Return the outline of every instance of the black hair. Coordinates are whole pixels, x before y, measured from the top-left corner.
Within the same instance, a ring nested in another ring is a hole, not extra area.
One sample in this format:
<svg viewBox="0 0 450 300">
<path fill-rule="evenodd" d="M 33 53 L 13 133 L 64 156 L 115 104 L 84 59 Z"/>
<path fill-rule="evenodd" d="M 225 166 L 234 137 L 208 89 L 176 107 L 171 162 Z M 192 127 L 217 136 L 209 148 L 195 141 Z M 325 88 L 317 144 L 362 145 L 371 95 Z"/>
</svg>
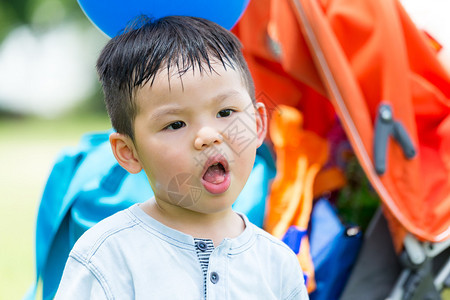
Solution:
<svg viewBox="0 0 450 300">
<path fill-rule="evenodd" d="M 232 33 L 215 23 L 201 18 L 182 16 L 169 16 L 154 20 L 147 17 L 141 16 L 135 20 L 120 34 L 109 41 L 102 51 L 97 62 L 97 70 L 104 94 L 106 107 L 113 127 L 117 132 L 128 135 L 134 142 L 134 134 L 133 125 L 137 112 L 134 96 L 136 89 L 148 83 L 152 85 L 156 77 L 163 68 L 167 68 L 168 79 L 170 81 L 171 67 L 181 76 L 190 69 L 194 70 L 215 72 L 212 62 L 219 62 L 225 68 L 238 69 L 253 101 L 255 101 L 254 84 L 241 50 L 241 43 Z"/>
</svg>

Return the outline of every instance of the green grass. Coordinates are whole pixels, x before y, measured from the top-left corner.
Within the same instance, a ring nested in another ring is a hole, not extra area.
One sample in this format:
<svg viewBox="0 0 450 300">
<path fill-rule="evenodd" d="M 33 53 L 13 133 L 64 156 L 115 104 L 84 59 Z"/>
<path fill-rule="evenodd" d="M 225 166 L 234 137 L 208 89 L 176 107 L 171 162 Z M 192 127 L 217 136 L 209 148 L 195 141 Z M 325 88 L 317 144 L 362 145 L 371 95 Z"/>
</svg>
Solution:
<svg viewBox="0 0 450 300">
<path fill-rule="evenodd" d="M 33 282 L 35 274 L 34 267 L 34 233 L 36 214 L 37 209 L 44 186 L 51 168 L 58 154 L 64 147 L 75 146 L 83 134 L 90 131 L 106 130 L 111 127 L 106 115 L 67 117 L 54 120 L 47 120 L 24 118 L 7 118 L 0 116 L 0 159 L 0 190 L 2 194 L 0 201 L 0 299 L 21 299 Z"/>
</svg>

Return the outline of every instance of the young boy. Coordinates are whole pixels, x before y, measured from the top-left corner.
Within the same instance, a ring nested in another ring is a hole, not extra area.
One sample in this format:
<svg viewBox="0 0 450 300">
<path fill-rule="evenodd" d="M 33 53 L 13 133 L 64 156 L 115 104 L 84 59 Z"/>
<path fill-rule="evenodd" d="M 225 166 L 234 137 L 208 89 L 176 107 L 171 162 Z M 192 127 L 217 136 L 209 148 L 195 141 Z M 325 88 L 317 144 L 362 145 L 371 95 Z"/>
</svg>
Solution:
<svg viewBox="0 0 450 300">
<path fill-rule="evenodd" d="M 155 195 L 154 198 L 105 219 L 89 230 L 78 240 L 70 254 L 56 297 L 61 299 L 307 299 L 303 276 L 295 254 L 284 244 L 249 222 L 245 216 L 236 213 L 230 208 L 244 186 L 252 169 L 257 149 L 263 141 L 266 133 L 266 120 L 264 104 L 255 102 L 253 82 L 241 53 L 239 41 L 231 33 L 214 23 L 200 18 L 174 16 L 146 22 L 137 29 L 130 30 L 110 40 L 99 57 L 97 68 L 103 87 L 107 109 L 116 133 L 111 134 L 110 141 L 113 152 L 120 165 L 131 173 L 145 171 Z"/>
</svg>

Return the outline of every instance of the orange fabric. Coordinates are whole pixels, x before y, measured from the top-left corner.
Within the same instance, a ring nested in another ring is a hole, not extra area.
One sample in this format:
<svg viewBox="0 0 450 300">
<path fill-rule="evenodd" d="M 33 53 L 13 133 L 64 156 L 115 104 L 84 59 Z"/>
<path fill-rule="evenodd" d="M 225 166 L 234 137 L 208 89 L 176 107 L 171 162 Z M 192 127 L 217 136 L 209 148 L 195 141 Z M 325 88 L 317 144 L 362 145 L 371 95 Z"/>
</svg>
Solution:
<svg viewBox="0 0 450 300">
<path fill-rule="evenodd" d="M 362 167 L 387 208 L 401 227 L 391 222 L 394 242 L 400 244 L 406 230 L 424 240 L 435 242 L 450 238 L 450 77 L 438 59 L 427 37 L 417 29 L 397 0 L 357 0 L 261 0 L 251 2 L 236 30 L 244 45 L 244 51 L 255 79 L 256 89 L 263 92 L 272 102 L 291 105 L 301 110 L 306 118 L 313 118 L 310 124 L 305 121 L 305 128 L 324 136 L 332 123 L 333 110 L 328 106 L 331 102 L 339 117 Z M 401 122 L 411 137 L 417 151 L 416 157 L 410 160 L 405 158 L 399 145 L 390 139 L 387 152 L 387 172 L 380 177 L 373 169 L 373 151 L 374 125 L 378 107 L 381 102 L 388 102 L 392 107 L 395 120 Z M 272 38 L 281 45 L 281 55 L 274 55 L 270 50 L 269 30 Z"/>
<path fill-rule="evenodd" d="M 307 230 L 313 203 L 313 189 L 314 179 L 327 160 L 328 156 L 328 142 L 313 132 L 303 130 L 303 116 L 296 108 L 280 105 L 273 115 L 269 128 L 277 157 L 276 163 L 277 174 L 272 184 L 266 212 L 266 217 L 264 227 L 268 232 L 281 239 L 285 234 L 288 228 L 293 225 L 302 230 Z M 309 250 L 308 238 L 303 237 L 299 257 L 302 268 L 308 276 L 307 286 L 309 293 L 315 289 L 314 270 Z"/>
<path fill-rule="evenodd" d="M 277 174 L 272 184 L 269 198 L 264 227 L 268 231 L 277 237 L 282 238 L 289 226 L 296 225 L 303 229 L 307 228 L 312 207 L 314 179 L 326 161 L 328 156 L 328 145 L 326 141 L 314 133 L 310 132 L 304 130 L 302 124 L 302 114 L 294 108 L 282 105 L 281 104 L 271 120 L 269 129 L 271 133 L 274 148 L 277 158 L 276 162 Z"/>
<path fill-rule="evenodd" d="M 330 101 L 323 95 L 319 93 L 306 84 L 300 81 L 285 71 L 279 59 L 270 46 L 271 38 L 268 33 L 269 28 L 270 10 L 270 4 L 271 0 L 259 0 L 257 1 L 251 1 L 238 24 L 232 30 L 239 38 L 243 44 L 243 52 L 254 80 L 257 100 L 265 103 L 270 117 L 273 112 L 277 110 L 276 105 L 281 104 L 295 107 L 304 113 L 304 128 L 325 137 L 327 133 L 333 125 L 335 114 L 334 109 Z M 309 53 L 305 47 L 305 53 Z"/>
<path fill-rule="evenodd" d="M 450 138 L 450 130 L 444 135 L 438 136 L 437 131 L 450 112 L 450 78 L 441 65 L 425 37 L 414 25 L 398 2 L 391 0 L 383 0 L 376 3 L 372 1 L 356 1 L 334 0 L 322 1 L 320 6 L 317 1 L 299 0 L 297 7 L 292 6 L 303 27 L 313 30 L 313 35 L 317 42 L 314 54 L 320 48 L 329 66 L 320 65 L 323 80 L 361 163 L 373 185 L 390 211 L 406 229 L 423 239 L 431 241 L 440 241 L 449 237 L 450 231 L 450 164 L 443 160 L 442 152 L 449 152 L 450 148 L 444 149 L 439 144 Z M 378 105 L 383 101 L 388 102 L 392 105 L 395 119 L 401 122 L 409 133 L 418 149 L 418 155 L 413 160 L 406 160 L 399 146 L 391 141 L 388 152 L 388 169 L 385 175 L 379 177 L 372 168 L 373 126 Z M 394 238 L 399 240 L 403 238 L 401 230 Z M 333 82 L 338 87 L 334 91 Z M 328 71 L 332 78 L 326 77 Z M 304 17 L 300 16 L 303 9 Z M 312 42 L 311 35 L 308 40 Z"/>
<path fill-rule="evenodd" d="M 302 267 L 303 272 L 307 275 L 306 281 L 305 284 L 306 284 L 307 292 L 310 293 L 316 290 L 316 285 L 314 267 L 312 259 L 310 253 L 310 247 L 309 240 L 307 235 L 305 235 L 302 239 L 299 253 L 297 256 L 299 262 Z"/>
<path fill-rule="evenodd" d="M 313 189 L 313 198 L 317 198 L 328 192 L 338 190 L 345 186 L 347 182 L 345 175 L 342 170 L 336 167 L 331 167 L 333 168 L 324 169 L 319 172 L 316 177 L 314 182 Z"/>
</svg>

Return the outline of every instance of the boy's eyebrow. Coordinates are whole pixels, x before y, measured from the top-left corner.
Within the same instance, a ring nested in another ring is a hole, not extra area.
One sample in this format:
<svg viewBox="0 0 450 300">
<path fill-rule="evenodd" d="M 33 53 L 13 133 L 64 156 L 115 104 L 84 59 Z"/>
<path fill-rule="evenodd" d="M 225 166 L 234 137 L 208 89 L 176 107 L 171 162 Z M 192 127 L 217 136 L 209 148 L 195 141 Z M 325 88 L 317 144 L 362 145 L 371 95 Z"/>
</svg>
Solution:
<svg viewBox="0 0 450 300">
<path fill-rule="evenodd" d="M 162 108 L 158 110 L 151 115 L 151 119 L 156 119 L 160 118 L 165 115 L 175 115 L 180 114 L 184 112 L 183 108 L 172 107 L 168 107 L 166 108 Z M 213 100 L 217 102 L 218 104 L 222 104 L 224 102 L 229 98 L 234 96 L 239 95 L 239 92 L 235 90 L 229 90 L 213 98 Z"/>
<path fill-rule="evenodd" d="M 213 99 L 218 102 L 220 104 L 226 100 L 227 100 L 227 98 L 239 95 L 239 92 L 233 89 L 234 90 L 229 90 L 221 94 L 220 94 Z"/>
<path fill-rule="evenodd" d="M 152 114 L 151 119 L 158 119 L 165 115 L 176 115 L 181 113 L 185 110 L 181 108 L 172 107 L 168 107 L 170 108 L 163 108 L 158 110 L 154 113 Z"/>
</svg>

